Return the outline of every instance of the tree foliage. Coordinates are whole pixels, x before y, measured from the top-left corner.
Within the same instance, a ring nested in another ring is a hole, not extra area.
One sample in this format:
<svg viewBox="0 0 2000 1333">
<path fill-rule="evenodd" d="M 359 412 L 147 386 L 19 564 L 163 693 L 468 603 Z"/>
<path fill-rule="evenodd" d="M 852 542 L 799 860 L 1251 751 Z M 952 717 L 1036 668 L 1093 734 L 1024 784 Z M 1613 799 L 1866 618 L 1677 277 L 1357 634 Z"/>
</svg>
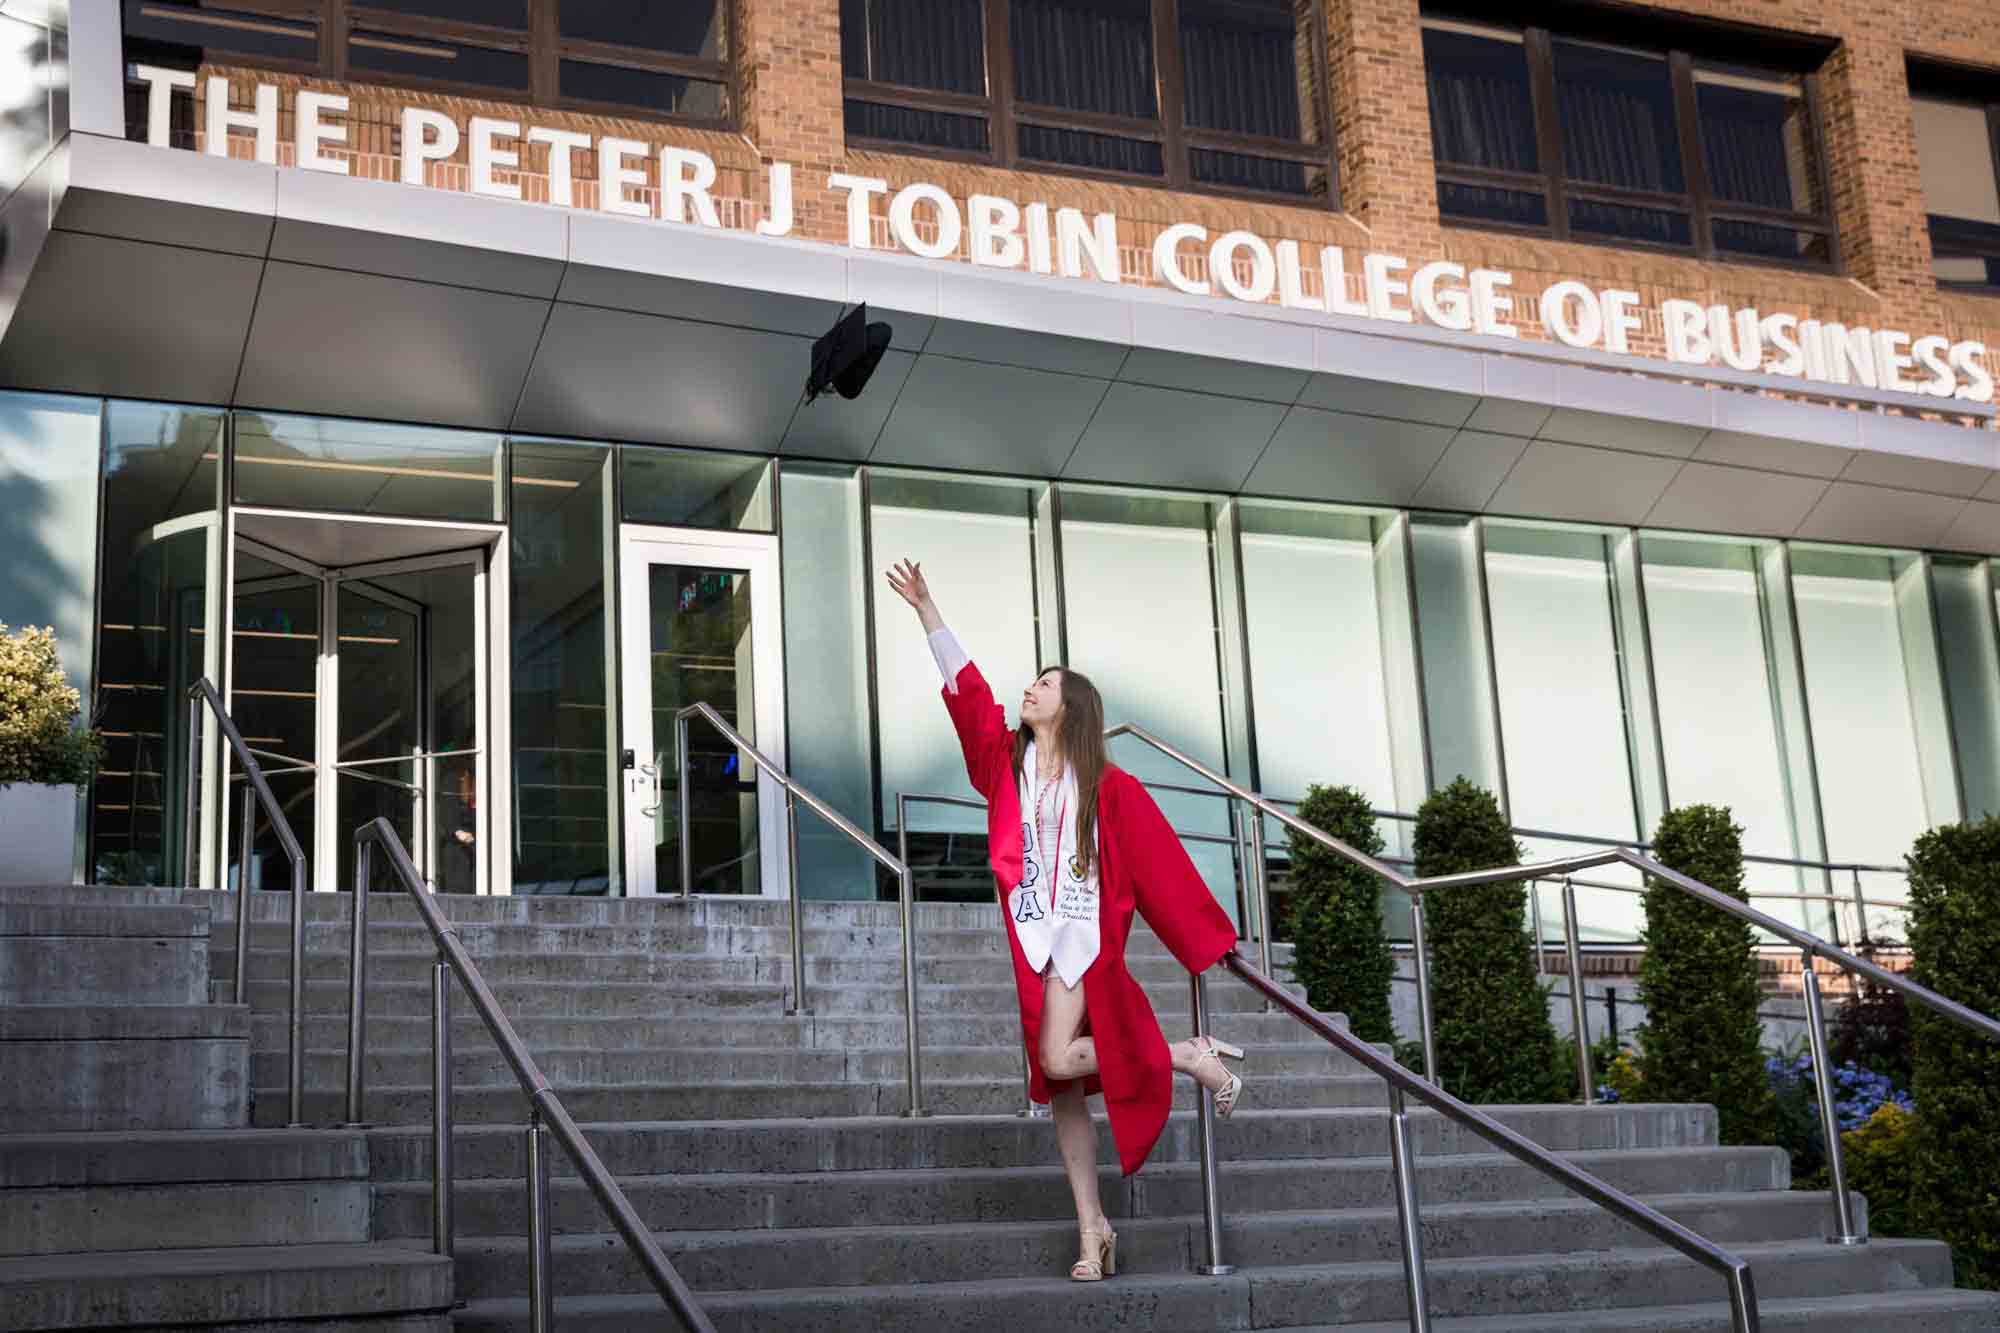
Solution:
<svg viewBox="0 0 2000 1333">
<path fill-rule="evenodd" d="M 1381 885 L 1377 877 L 1294 830 L 1289 834 L 1291 882 L 1285 926 L 1295 949 L 1294 974 L 1307 988 L 1309 1002 L 1316 1010 L 1347 1014 L 1353 1033 L 1373 1043 L 1395 1040 L 1389 1000 L 1395 965 L 1382 926 Z M 1367 799 L 1355 788 L 1312 785 L 1298 811 L 1301 819 L 1361 852 L 1378 856 L 1385 847 Z"/>
</svg>

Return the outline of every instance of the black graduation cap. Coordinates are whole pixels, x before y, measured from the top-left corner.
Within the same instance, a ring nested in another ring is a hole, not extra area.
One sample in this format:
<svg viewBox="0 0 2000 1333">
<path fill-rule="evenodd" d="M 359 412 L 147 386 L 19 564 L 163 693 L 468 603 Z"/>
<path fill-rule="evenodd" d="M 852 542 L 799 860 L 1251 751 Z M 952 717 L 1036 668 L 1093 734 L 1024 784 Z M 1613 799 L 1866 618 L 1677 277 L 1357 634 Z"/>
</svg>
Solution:
<svg viewBox="0 0 2000 1333">
<path fill-rule="evenodd" d="M 811 367 L 804 392 L 809 403 L 830 387 L 846 399 L 853 399 L 859 396 L 891 343 L 892 327 L 884 322 L 868 323 L 867 308 L 864 302 L 848 312 L 813 345 Z"/>
</svg>

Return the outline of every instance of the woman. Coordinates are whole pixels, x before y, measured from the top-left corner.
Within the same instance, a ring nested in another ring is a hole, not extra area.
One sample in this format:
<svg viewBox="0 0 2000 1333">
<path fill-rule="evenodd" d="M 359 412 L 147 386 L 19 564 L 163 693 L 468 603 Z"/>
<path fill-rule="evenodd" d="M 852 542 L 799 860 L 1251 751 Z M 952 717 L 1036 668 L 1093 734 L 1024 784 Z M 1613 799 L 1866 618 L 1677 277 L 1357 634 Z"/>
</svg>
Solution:
<svg viewBox="0 0 2000 1333">
<path fill-rule="evenodd" d="M 920 567 L 905 560 L 887 575 L 893 590 L 917 611 L 944 679 L 944 700 L 958 734 L 972 784 L 988 802 L 989 863 L 997 879 L 1013 961 L 1034 1101 L 1050 1103 L 1081 1232 L 1081 1256 L 1069 1273 L 1075 1281 L 1096 1281 L 1115 1272 L 1115 1234 L 1103 1213 L 1098 1192 L 1096 1134 L 1085 1098 L 1101 1091 L 1124 1174 L 1141 1167 L 1164 1127 L 1172 1103 L 1172 1072 L 1186 1073 L 1215 1095 L 1216 1114 L 1227 1118 L 1240 1096 L 1243 1081 L 1223 1067 L 1222 1058 L 1241 1060 L 1242 1050 L 1209 1037 L 1167 1045 L 1143 991 L 1126 970 L 1123 953 L 1135 908 L 1189 972 L 1203 972 L 1235 945 L 1235 932 L 1157 807 L 1138 781 L 1106 760 L 1102 700 L 1086 676 L 1063 667 L 1045 669 L 1023 694 L 1019 730 L 1009 729 L 987 683 L 942 622 Z"/>
</svg>

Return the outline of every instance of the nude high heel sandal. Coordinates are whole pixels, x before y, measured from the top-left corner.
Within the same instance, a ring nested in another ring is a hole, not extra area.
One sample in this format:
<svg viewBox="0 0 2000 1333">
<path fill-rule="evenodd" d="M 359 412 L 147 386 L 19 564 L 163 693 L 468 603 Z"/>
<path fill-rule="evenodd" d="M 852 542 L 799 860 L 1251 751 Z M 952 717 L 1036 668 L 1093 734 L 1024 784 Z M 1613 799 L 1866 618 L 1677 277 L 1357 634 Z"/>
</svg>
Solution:
<svg viewBox="0 0 2000 1333">
<path fill-rule="evenodd" d="M 1243 1079 L 1221 1063 L 1224 1059 L 1242 1062 L 1245 1053 L 1242 1049 L 1212 1037 L 1204 1038 L 1204 1043 L 1195 1060 L 1195 1068 L 1199 1069 L 1204 1060 L 1215 1060 L 1229 1079 L 1223 1087 L 1213 1092 L 1215 1113 L 1217 1118 L 1226 1120 L 1231 1116 L 1243 1090 Z"/>
<path fill-rule="evenodd" d="M 1115 1274 L 1115 1261 L 1116 1233 L 1109 1230 L 1102 1231 L 1086 1228 L 1081 1231 L 1084 1251 L 1091 1253 L 1091 1257 L 1080 1258 L 1072 1267 L 1069 1274 L 1073 1282 L 1097 1282 Z"/>
</svg>

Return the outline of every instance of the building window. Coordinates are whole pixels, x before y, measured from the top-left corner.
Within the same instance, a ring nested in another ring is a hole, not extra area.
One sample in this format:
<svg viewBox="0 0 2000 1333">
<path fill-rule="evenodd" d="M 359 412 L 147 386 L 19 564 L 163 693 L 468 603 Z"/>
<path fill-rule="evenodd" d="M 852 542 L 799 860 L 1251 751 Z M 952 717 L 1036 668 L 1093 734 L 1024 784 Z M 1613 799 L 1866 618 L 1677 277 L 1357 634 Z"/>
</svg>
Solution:
<svg viewBox="0 0 2000 1333">
<path fill-rule="evenodd" d="M 1648 29 L 1645 44 L 1606 41 L 1607 33 L 1501 25 L 1439 13 L 1425 13 L 1423 31 L 1441 214 L 1447 222 L 1527 231 L 1554 237 L 1685 252 L 1707 258 L 1833 269 L 1838 261 L 1811 69 L 1824 52 L 1783 48 L 1772 67 L 1722 63 L 1715 55 L 1744 51 L 1744 39 L 1703 35 L 1696 52 Z"/>
<path fill-rule="evenodd" d="M 2000 78 L 1911 64 L 1910 72 L 1913 114 L 1925 203 L 1932 243 L 1934 274 L 1940 286 L 1967 288 L 2000 288 L 2000 165 Z"/>
<path fill-rule="evenodd" d="M 1334 167 L 1327 136 L 1325 35 L 1319 5 L 1305 0 L 841 0 L 847 138 L 865 146 L 911 149 L 1013 166 L 1046 167 L 1191 189 L 1334 202 Z"/>
<path fill-rule="evenodd" d="M 640 7 L 619 0 L 245 0 L 239 10 L 196 4 L 191 0 L 124 0 L 128 61 L 193 71 L 209 61 L 529 102 L 533 105 L 688 121 L 710 126 L 728 125 L 732 115 L 728 0 L 682 0 Z M 144 98 L 142 86 L 127 101 Z"/>
</svg>

